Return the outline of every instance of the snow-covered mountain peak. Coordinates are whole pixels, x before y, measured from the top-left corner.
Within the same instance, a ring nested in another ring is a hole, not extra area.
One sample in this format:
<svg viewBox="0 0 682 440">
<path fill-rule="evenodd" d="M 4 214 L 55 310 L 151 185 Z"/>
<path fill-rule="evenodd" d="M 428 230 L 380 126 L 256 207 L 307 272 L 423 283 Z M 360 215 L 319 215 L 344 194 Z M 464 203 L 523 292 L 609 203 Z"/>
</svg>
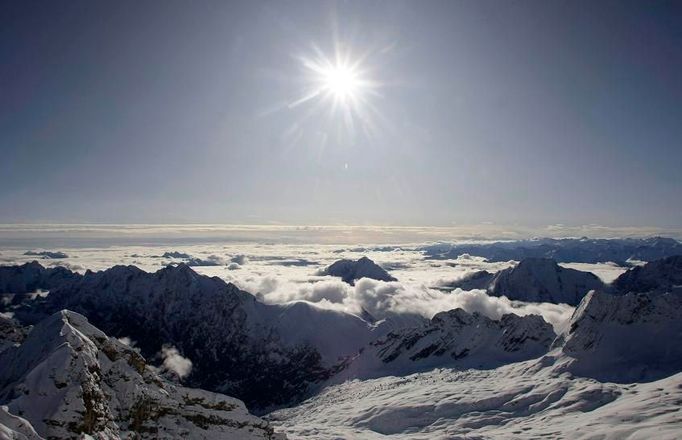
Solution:
<svg viewBox="0 0 682 440">
<path fill-rule="evenodd" d="M 604 380 L 620 382 L 653 380 L 678 371 L 682 368 L 682 293 L 653 294 L 639 293 L 631 293 L 623 295 L 614 295 L 599 291 L 592 291 L 583 300 L 575 311 L 567 329 L 559 340 L 563 343 L 562 352 L 569 357 L 569 369 L 576 374 Z"/>
<path fill-rule="evenodd" d="M 498 273 L 490 284 L 489 291 L 497 296 L 506 296 L 511 299 L 538 302 L 563 303 L 576 306 L 589 290 L 601 288 L 603 285 L 599 278 L 593 274 L 559 266 L 554 260 L 546 258 L 528 258 L 523 260 L 514 268 L 506 269 Z"/>
<path fill-rule="evenodd" d="M 7 405 L 7 411 L 28 421 L 40 436 L 45 438 L 76 439 L 85 434 L 104 439 L 133 438 L 200 438 L 271 439 L 275 435 L 265 422 L 248 414 L 242 402 L 226 396 L 177 386 L 162 379 L 137 351 L 108 336 L 92 325 L 80 314 L 63 310 L 52 315 L 34 327 L 23 344 L 0 353 L 0 402 Z"/>
<path fill-rule="evenodd" d="M 496 296 L 505 296 L 510 299 L 519 301 L 561 303 L 572 305 L 577 305 L 585 294 L 592 289 L 599 289 L 603 287 L 601 280 L 594 274 L 560 266 L 553 259 L 547 258 L 532 257 L 521 260 L 516 266 L 493 273 L 482 271 L 472 273 L 444 287 L 448 289 L 460 288 L 464 290 L 483 289 Z"/>
</svg>

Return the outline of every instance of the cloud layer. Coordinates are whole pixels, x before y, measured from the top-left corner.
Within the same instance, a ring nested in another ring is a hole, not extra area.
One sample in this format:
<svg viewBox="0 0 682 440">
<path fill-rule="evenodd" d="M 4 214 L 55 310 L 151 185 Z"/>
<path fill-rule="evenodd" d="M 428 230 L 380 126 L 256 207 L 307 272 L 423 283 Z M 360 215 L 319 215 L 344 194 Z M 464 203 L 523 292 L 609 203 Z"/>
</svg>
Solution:
<svg viewBox="0 0 682 440">
<path fill-rule="evenodd" d="M 192 268 L 202 274 L 219 277 L 255 295 L 267 303 L 285 303 L 293 301 L 308 301 L 321 307 L 358 314 L 368 311 L 378 320 L 394 314 L 417 314 L 429 319 L 438 312 L 459 307 L 471 312 L 478 312 L 497 320 L 505 313 L 527 314 L 532 313 L 539 314 L 557 327 L 571 315 L 572 307 L 549 304 L 526 304 L 489 296 L 483 291 L 465 291 L 443 292 L 437 288 L 478 270 L 494 272 L 514 265 L 514 262 L 487 263 L 483 258 L 464 255 L 452 260 L 426 260 L 416 246 L 359 245 L 352 246 L 334 245 L 301 245 L 228 243 L 184 246 L 125 246 L 101 248 L 62 248 L 70 258 L 49 262 L 81 271 L 88 269 L 101 270 L 117 264 L 132 264 L 148 271 L 155 271 L 169 263 L 193 260 L 210 263 Z M 367 256 L 388 270 L 399 282 L 386 282 L 364 279 L 351 286 L 334 277 L 316 275 L 319 270 L 342 258 L 357 259 L 362 256 Z M 21 263 L 34 258 L 23 254 L 27 249 L 2 250 L 0 259 L 8 263 Z M 614 273 L 622 267 L 593 267 L 595 271 L 602 270 Z M 158 258 L 165 253 L 189 258 Z"/>
</svg>

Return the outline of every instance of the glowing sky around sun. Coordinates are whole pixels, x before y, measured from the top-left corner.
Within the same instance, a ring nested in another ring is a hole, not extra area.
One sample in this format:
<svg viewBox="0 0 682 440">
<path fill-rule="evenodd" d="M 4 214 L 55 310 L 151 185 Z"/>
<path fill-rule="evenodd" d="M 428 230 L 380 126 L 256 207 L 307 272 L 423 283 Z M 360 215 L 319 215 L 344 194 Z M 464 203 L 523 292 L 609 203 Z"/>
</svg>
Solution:
<svg viewBox="0 0 682 440">
<path fill-rule="evenodd" d="M 440 225 L 493 223 L 524 226 L 552 224 L 671 227 L 681 226 L 682 53 L 680 2 L 496 2 L 467 0 L 452 2 L 279 1 L 275 2 L 91 2 L 78 0 L 64 3 L 4 2 L 0 9 L 0 222 L 250 223 Z"/>
</svg>

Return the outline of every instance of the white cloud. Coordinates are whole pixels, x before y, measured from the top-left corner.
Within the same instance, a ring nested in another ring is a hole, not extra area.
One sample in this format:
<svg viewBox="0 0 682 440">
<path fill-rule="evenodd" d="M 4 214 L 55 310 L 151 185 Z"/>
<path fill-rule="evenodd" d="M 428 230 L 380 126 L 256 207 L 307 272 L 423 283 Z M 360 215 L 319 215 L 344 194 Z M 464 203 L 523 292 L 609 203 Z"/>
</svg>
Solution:
<svg viewBox="0 0 682 440">
<path fill-rule="evenodd" d="M 333 280 L 324 280 L 306 286 L 299 289 L 299 293 L 303 295 L 303 299 L 313 302 L 318 302 L 325 300 L 334 303 L 343 303 L 352 289 L 348 284 L 341 281 Z"/>
<path fill-rule="evenodd" d="M 480 270 L 494 272 L 512 266 L 513 262 L 490 263 L 477 256 L 462 256 L 453 260 L 425 260 L 422 253 L 408 246 L 390 247 L 358 244 L 364 252 L 358 253 L 338 245 L 220 243 L 183 246 L 180 250 L 191 255 L 218 260 L 225 255 L 222 266 L 197 266 L 192 269 L 207 276 L 218 276 L 255 295 L 266 303 L 285 303 L 293 301 L 308 301 L 325 308 L 360 314 L 363 308 L 379 318 L 391 313 L 415 313 L 430 319 L 435 313 L 459 307 L 471 312 L 476 311 L 496 319 L 505 313 L 527 314 L 536 312 L 556 326 L 571 313 L 572 307 L 547 304 L 525 304 L 488 296 L 483 292 L 442 292 L 432 288 L 462 277 L 466 274 Z M 102 270 L 117 264 L 135 264 L 147 271 L 156 271 L 162 267 L 162 259 L 152 257 L 167 249 L 145 246 L 115 246 L 106 248 L 71 248 L 63 249 L 70 257 L 62 265 L 77 263 L 80 269 Z M 400 281 L 387 283 L 371 280 L 361 280 L 352 287 L 333 277 L 315 275 L 316 270 L 326 266 L 341 258 L 357 258 L 365 254 L 378 264 L 392 267 L 391 274 Z M 3 251 L 2 257 L 17 263 L 27 262 L 29 257 L 23 255 L 25 249 Z M 317 262 L 309 266 L 272 264 L 273 261 L 302 260 Z M 602 267 L 614 271 L 618 268 Z M 242 266 L 236 260 L 246 263 Z"/>
<path fill-rule="evenodd" d="M 463 291 L 458 289 L 452 292 L 447 292 L 416 286 L 405 286 L 398 282 L 383 282 L 364 278 L 357 282 L 355 288 L 349 297 L 344 300 L 344 304 L 350 312 L 357 313 L 363 309 L 371 313 L 374 317 L 381 319 L 393 313 L 400 314 L 419 314 L 429 319 L 436 313 L 457 308 L 461 308 L 470 313 L 477 312 L 492 319 L 499 319 L 505 314 L 511 313 L 519 315 L 537 314 L 541 316 L 558 330 L 570 317 L 574 309 L 570 306 L 545 303 L 527 303 L 511 301 L 505 297 L 492 297 L 482 290 Z"/>
<path fill-rule="evenodd" d="M 180 378 L 184 378 L 191 372 L 192 366 L 192 361 L 182 356 L 174 346 L 163 345 L 161 354 L 164 360 L 163 365 L 166 369 L 175 372 Z"/>
<path fill-rule="evenodd" d="M 118 338 L 117 337 L 118 341 L 127 346 L 132 347 L 135 345 L 135 342 L 130 339 L 132 338 L 126 337 L 120 337 L 122 338 Z"/>
</svg>

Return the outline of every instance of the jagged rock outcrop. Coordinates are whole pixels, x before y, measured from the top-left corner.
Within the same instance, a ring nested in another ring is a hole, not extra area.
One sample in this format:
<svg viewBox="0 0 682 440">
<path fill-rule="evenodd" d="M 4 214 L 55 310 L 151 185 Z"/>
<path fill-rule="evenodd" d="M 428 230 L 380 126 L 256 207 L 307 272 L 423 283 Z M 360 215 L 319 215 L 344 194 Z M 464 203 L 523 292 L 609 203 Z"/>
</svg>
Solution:
<svg viewBox="0 0 682 440">
<path fill-rule="evenodd" d="M 369 278 L 381 281 L 398 281 L 393 277 L 389 273 L 370 259 L 365 256 L 356 261 L 346 259 L 338 260 L 319 273 L 322 275 L 327 275 L 339 277 L 345 282 L 352 285 L 358 280 L 362 278 Z"/>
<path fill-rule="evenodd" d="M 477 313 L 470 314 L 461 308 L 436 314 L 431 320 L 422 326 L 393 331 L 386 336 L 372 342 L 340 375 L 340 379 L 378 377 L 384 375 L 397 374 L 402 375 L 438 367 L 479 368 L 488 369 L 507 363 L 530 359 L 541 355 L 547 351 L 556 335 L 551 325 L 537 315 L 519 316 L 512 314 L 503 315 L 500 320 L 493 320 Z"/>
<path fill-rule="evenodd" d="M 682 290 L 682 255 L 678 255 L 650 262 L 642 266 L 633 268 L 622 274 L 612 283 L 614 290 L 621 293 L 638 292 L 648 292 L 661 293 L 670 292 L 674 290 Z"/>
<path fill-rule="evenodd" d="M 574 313 L 567 330 L 556 342 L 562 346 L 562 352 L 570 358 L 569 369 L 576 374 L 596 378 L 603 381 L 628 382 L 653 380 L 682 370 L 682 293 L 653 294 L 637 293 L 618 295 L 593 291 L 584 298 Z"/>
<path fill-rule="evenodd" d="M 139 353 L 95 328 L 82 315 L 64 310 L 54 314 L 35 326 L 23 343 L 0 354 L 0 403 L 7 406 L 0 420 L 9 429 L 31 433 L 31 429 L 22 425 L 22 419 L 30 423 L 34 433 L 43 438 L 78 439 L 85 435 L 103 439 L 134 438 L 164 439 L 185 438 L 209 439 L 228 438 L 249 440 L 277 438 L 266 422 L 249 414 L 241 401 L 219 394 L 177 386 L 161 378 Z"/>
</svg>

